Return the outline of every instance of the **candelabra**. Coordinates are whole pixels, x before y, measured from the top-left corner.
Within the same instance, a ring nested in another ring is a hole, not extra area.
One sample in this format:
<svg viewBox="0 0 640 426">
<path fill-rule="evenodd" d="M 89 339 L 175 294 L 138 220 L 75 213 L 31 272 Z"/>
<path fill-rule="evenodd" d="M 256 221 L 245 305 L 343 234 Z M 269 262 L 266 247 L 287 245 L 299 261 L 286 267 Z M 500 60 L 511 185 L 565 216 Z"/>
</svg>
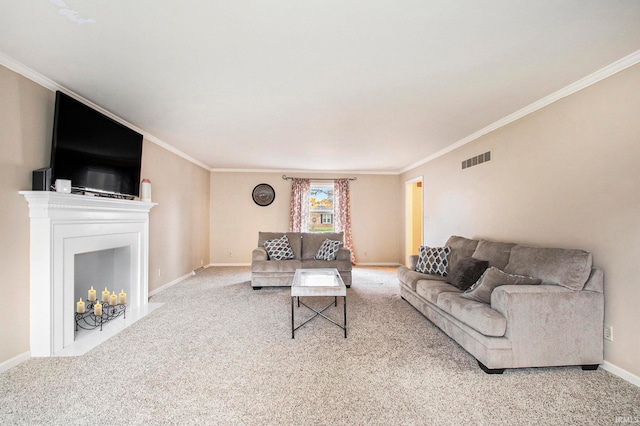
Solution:
<svg viewBox="0 0 640 426">
<path fill-rule="evenodd" d="M 95 315 L 95 305 L 98 301 L 86 301 L 86 308 L 85 312 L 81 313 L 76 312 L 75 317 L 76 326 L 75 330 L 78 331 L 78 328 L 89 330 L 99 327 L 102 332 L 102 325 L 122 315 L 126 319 L 126 304 L 122 304 L 110 305 L 106 302 L 101 303 L 102 311 L 100 315 Z"/>
</svg>

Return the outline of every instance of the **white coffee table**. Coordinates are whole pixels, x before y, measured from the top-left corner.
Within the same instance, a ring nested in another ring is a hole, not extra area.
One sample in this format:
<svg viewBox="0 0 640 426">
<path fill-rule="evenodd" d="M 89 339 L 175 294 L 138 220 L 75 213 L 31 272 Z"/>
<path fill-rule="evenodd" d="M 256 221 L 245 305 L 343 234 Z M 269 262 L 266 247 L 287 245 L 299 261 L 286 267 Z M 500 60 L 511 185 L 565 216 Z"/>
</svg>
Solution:
<svg viewBox="0 0 640 426">
<path fill-rule="evenodd" d="M 316 317 L 320 316 L 344 330 L 344 337 L 347 337 L 346 295 L 346 287 L 336 268 L 320 268 L 318 269 L 297 269 L 293 281 L 291 288 L 291 315 L 292 339 L 295 338 L 295 331 Z M 337 297 L 343 297 L 344 313 L 344 323 L 342 326 L 332 319 L 322 313 L 332 305 L 337 307 Z M 300 297 L 318 297 L 320 296 L 334 296 L 334 301 L 320 310 L 316 310 L 300 301 Z M 294 302 L 297 297 L 298 308 L 301 304 L 315 313 L 312 317 L 295 327 L 295 304 Z"/>
</svg>

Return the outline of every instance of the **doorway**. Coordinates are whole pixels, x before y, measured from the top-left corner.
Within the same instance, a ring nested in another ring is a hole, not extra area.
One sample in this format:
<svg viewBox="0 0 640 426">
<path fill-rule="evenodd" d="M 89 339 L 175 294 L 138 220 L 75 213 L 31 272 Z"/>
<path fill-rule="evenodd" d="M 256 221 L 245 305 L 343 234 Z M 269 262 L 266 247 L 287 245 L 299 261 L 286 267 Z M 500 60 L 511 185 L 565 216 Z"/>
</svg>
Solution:
<svg viewBox="0 0 640 426">
<path fill-rule="evenodd" d="M 409 265 L 409 256 L 413 254 L 418 254 L 418 248 L 422 245 L 423 237 L 423 178 L 419 177 L 405 182 L 405 198 L 406 202 L 405 211 L 406 215 L 405 220 L 405 265 Z"/>
</svg>

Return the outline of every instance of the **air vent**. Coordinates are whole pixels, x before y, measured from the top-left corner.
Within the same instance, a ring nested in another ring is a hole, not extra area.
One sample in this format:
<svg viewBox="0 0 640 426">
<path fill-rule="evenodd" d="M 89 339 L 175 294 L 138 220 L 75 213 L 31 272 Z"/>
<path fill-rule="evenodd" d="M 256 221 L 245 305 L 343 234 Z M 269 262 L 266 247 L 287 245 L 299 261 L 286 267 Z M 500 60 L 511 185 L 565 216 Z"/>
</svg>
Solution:
<svg viewBox="0 0 640 426">
<path fill-rule="evenodd" d="M 470 158 L 466 160 L 462 161 L 461 166 L 462 164 L 462 169 L 470 168 L 471 167 L 487 162 L 491 160 L 491 152 L 489 151 L 484 153 Z"/>
</svg>

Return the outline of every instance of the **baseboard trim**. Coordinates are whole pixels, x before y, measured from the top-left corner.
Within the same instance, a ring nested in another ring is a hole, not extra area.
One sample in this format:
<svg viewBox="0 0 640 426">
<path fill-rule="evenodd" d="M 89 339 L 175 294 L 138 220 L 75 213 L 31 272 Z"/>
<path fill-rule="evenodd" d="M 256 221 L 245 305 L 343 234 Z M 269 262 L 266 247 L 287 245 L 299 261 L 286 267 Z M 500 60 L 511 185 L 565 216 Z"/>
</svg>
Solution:
<svg viewBox="0 0 640 426">
<path fill-rule="evenodd" d="M 379 266 L 398 267 L 402 264 L 391 262 L 372 262 L 368 263 L 358 262 L 357 261 L 356 266 Z M 212 263 L 208 266 L 232 266 L 236 267 L 243 266 L 251 266 L 251 263 Z"/>
<path fill-rule="evenodd" d="M 621 378 L 638 387 L 640 387 L 640 378 L 632 373 L 617 366 L 605 360 L 601 366 L 602 369 L 607 371 Z"/>
<path fill-rule="evenodd" d="M 251 266 L 251 264 L 249 263 L 213 263 L 209 265 L 212 266 L 232 266 L 236 267 L 241 266 Z"/>
<path fill-rule="evenodd" d="M 380 263 L 373 262 L 365 263 L 361 262 L 357 262 L 355 266 L 357 267 L 360 266 L 379 266 L 394 267 L 398 267 L 402 265 L 398 263 L 388 262 L 378 262 Z"/>
<path fill-rule="evenodd" d="M 154 290 L 149 292 L 149 297 L 151 297 L 161 292 L 190 277 L 194 275 L 193 271 L 177 279 L 165 284 L 162 286 Z"/>
<path fill-rule="evenodd" d="M 28 351 L 1 363 L 0 364 L 0 373 L 4 372 L 31 358 L 30 352 Z"/>
</svg>

